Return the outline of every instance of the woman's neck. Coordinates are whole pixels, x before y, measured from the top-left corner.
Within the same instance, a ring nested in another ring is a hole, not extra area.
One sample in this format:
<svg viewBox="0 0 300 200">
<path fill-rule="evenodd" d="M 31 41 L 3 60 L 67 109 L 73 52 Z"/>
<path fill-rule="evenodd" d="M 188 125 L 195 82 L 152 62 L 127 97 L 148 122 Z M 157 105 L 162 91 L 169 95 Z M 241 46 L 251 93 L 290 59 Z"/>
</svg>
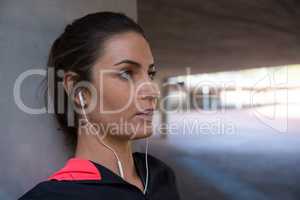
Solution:
<svg viewBox="0 0 300 200">
<path fill-rule="evenodd" d="M 112 151 L 103 145 L 95 135 L 89 134 L 79 133 L 78 136 L 76 149 L 75 153 L 75 157 L 91 160 L 102 165 L 106 167 L 115 173 L 119 174 L 118 166 L 117 164 L 117 160 Z M 122 164 L 125 179 L 130 179 L 133 177 L 138 177 L 136 172 L 132 152 L 132 148 L 130 140 L 118 140 L 111 137 L 103 137 L 103 142 L 114 150 Z"/>
</svg>

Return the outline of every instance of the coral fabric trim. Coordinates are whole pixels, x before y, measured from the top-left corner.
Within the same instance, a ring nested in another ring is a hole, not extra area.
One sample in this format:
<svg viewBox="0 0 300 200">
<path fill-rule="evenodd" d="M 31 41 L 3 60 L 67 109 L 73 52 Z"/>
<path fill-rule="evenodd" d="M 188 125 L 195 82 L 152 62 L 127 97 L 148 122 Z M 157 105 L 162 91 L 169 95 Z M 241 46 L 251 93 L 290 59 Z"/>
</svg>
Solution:
<svg viewBox="0 0 300 200">
<path fill-rule="evenodd" d="M 102 178 L 100 173 L 94 164 L 88 160 L 77 158 L 70 158 L 64 167 L 49 177 L 48 176 L 48 180 L 52 180 L 53 179 L 61 181 L 62 180 L 101 180 L 101 178 Z"/>
</svg>

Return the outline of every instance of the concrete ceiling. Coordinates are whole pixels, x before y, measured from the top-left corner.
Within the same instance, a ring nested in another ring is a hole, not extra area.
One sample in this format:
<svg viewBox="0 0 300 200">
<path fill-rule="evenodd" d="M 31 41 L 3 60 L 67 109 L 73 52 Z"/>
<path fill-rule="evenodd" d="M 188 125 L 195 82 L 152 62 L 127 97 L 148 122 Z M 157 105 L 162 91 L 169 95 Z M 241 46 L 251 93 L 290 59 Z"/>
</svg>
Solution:
<svg viewBox="0 0 300 200">
<path fill-rule="evenodd" d="M 138 3 L 138 20 L 145 30 L 149 38 L 156 62 L 160 70 L 161 76 L 168 76 L 184 74 L 187 67 L 191 67 L 191 73 L 196 73 L 222 71 L 242 69 L 257 67 L 271 66 L 300 63 L 300 1 L 294 0 L 184 0 L 140 0 Z"/>
</svg>

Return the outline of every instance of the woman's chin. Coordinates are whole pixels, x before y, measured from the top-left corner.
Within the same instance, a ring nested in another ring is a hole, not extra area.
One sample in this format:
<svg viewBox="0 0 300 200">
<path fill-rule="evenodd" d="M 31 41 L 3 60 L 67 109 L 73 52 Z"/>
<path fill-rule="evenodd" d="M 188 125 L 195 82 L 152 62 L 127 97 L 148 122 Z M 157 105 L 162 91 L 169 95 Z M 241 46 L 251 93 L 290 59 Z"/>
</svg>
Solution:
<svg viewBox="0 0 300 200">
<path fill-rule="evenodd" d="M 149 137 L 153 134 L 153 128 L 152 124 L 150 125 L 145 126 L 141 126 L 136 130 L 135 134 L 130 138 L 134 140 L 138 139 L 141 139 Z"/>
<path fill-rule="evenodd" d="M 121 129 L 118 129 L 113 131 L 112 130 L 110 135 L 119 139 L 124 140 L 134 140 L 141 139 L 149 137 L 153 134 L 153 128 L 152 123 L 142 124 L 138 124 L 134 123 L 136 124 L 131 124 L 126 126 Z"/>
<path fill-rule="evenodd" d="M 152 121 L 150 122 L 151 121 L 145 122 L 147 121 L 140 123 L 136 123 L 132 124 L 134 128 L 135 129 L 131 129 L 130 134 L 128 135 L 130 140 L 134 140 L 146 138 L 151 136 L 153 132 L 153 128 Z"/>
<path fill-rule="evenodd" d="M 154 132 L 150 131 L 148 132 L 147 132 L 135 134 L 135 136 L 131 138 L 131 140 L 135 140 L 142 139 L 150 137 L 153 133 Z"/>
<path fill-rule="evenodd" d="M 127 134 L 129 133 L 125 134 L 122 134 L 115 137 L 118 137 L 119 139 L 126 140 L 134 140 L 143 139 L 151 136 L 153 133 L 152 128 L 151 130 L 147 129 L 149 130 L 138 130 L 133 133 Z"/>
</svg>

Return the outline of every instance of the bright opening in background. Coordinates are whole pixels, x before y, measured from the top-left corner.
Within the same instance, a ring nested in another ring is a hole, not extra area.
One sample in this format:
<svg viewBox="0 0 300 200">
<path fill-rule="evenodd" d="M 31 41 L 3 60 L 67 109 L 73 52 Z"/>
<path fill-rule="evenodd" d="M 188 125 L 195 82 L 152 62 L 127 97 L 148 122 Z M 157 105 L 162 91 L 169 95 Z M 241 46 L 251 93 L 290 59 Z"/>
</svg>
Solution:
<svg viewBox="0 0 300 200">
<path fill-rule="evenodd" d="M 269 127 L 278 132 L 288 132 L 289 121 L 297 120 L 299 123 L 300 117 L 300 65 L 289 65 L 287 66 L 267 67 L 244 70 L 213 73 L 173 77 L 169 78 L 169 95 L 167 106 L 167 110 L 187 111 L 195 114 L 196 118 L 205 120 L 211 117 L 222 117 L 228 115 L 232 116 L 233 121 L 238 125 L 249 123 L 250 120 L 253 125 L 253 128 L 258 127 L 258 124 Z M 260 122 L 255 125 L 255 121 Z M 177 87 L 179 82 L 180 87 Z M 169 118 L 172 119 L 172 114 Z"/>
</svg>

